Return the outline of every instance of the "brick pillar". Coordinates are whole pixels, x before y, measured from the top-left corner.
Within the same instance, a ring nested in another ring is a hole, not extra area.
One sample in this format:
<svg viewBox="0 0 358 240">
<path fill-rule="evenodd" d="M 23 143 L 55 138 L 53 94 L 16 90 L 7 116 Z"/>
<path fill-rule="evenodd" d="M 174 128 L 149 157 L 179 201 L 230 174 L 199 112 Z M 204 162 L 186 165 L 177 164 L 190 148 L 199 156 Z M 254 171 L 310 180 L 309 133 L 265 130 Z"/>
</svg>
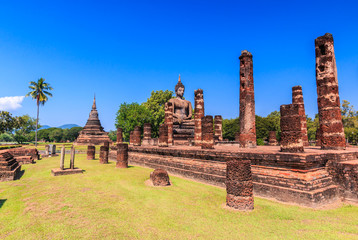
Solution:
<svg viewBox="0 0 358 240">
<path fill-rule="evenodd" d="M 251 160 L 228 159 L 226 163 L 226 189 L 227 193 L 226 202 L 227 206 L 240 210 L 247 211 L 253 210 L 254 208 L 253 187 L 253 183 L 251 169 Z"/>
<path fill-rule="evenodd" d="M 61 150 L 60 165 L 60 169 L 63 170 L 64 170 L 64 166 L 65 154 L 65 146 L 62 146 Z"/>
<path fill-rule="evenodd" d="M 117 128 L 117 143 L 123 143 L 123 129 L 121 128 Z"/>
<path fill-rule="evenodd" d="M 280 121 L 281 133 L 281 152 L 304 152 L 302 137 L 301 124 L 299 112 L 300 108 L 298 104 L 290 104 L 288 105 L 281 105 L 280 109 L 281 117 Z"/>
<path fill-rule="evenodd" d="M 201 148 L 204 149 L 213 149 L 214 147 L 214 142 L 213 123 L 213 117 L 209 115 L 202 117 L 201 121 L 202 127 Z"/>
<path fill-rule="evenodd" d="M 151 124 L 149 123 L 145 123 L 143 129 L 143 140 L 150 140 L 151 138 Z"/>
<path fill-rule="evenodd" d="M 130 131 L 130 135 L 129 142 L 130 145 L 133 145 L 133 132 L 135 131 Z"/>
<path fill-rule="evenodd" d="M 74 165 L 75 155 L 75 148 L 73 145 L 71 148 L 70 163 L 70 169 L 74 169 Z"/>
<path fill-rule="evenodd" d="M 277 146 L 278 144 L 277 138 L 276 135 L 276 131 L 270 131 L 269 134 L 269 146 Z"/>
<path fill-rule="evenodd" d="M 247 148 L 252 147 L 256 147 L 256 139 L 255 116 L 255 103 L 254 94 L 253 71 L 253 66 L 252 55 L 249 51 L 244 50 L 239 58 L 240 60 L 240 120 L 240 133 L 239 140 L 241 147 Z"/>
<path fill-rule="evenodd" d="M 301 121 L 301 128 L 303 144 L 305 146 L 309 146 L 307 131 L 307 123 L 305 111 L 304 102 L 303 98 L 302 87 L 300 86 L 295 86 L 293 87 L 292 88 L 292 103 L 294 104 L 298 104 L 299 106 L 299 113 Z"/>
<path fill-rule="evenodd" d="M 338 84 L 336 64 L 334 49 L 333 36 L 327 32 L 324 36 L 318 37 L 315 41 L 316 63 L 316 78 L 318 101 L 319 124 L 322 132 L 321 145 L 321 149 L 345 149 L 346 145 L 344 132 L 341 114 L 339 93 L 338 88 Z"/>
<path fill-rule="evenodd" d="M 140 126 L 136 126 L 134 129 L 133 134 L 133 145 L 136 146 L 141 146 L 141 130 Z"/>
<path fill-rule="evenodd" d="M 168 126 L 165 124 L 161 124 L 159 128 L 159 137 L 158 146 L 161 147 L 168 147 Z"/>
<path fill-rule="evenodd" d="M 173 144 L 173 109 L 173 105 L 171 102 L 167 102 L 166 104 L 165 102 L 165 122 L 164 122 L 167 126 L 167 127 L 168 132 L 167 137 L 168 138 L 167 143 L 170 146 L 174 145 Z"/>
<path fill-rule="evenodd" d="M 194 91 L 195 102 L 194 117 L 195 128 L 194 129 L 194 143 L 196 146 L 200 146 L 201 145 L 202 129 L 201 119 L 205 116 L 204 102 L 203 95 L 203 90 L 201 89 L 199 89 Z"/>
<path fill-rule="evenodd" d="M 223 141 L 222 130 L 222 116 L 220 115 L 216 115 L 214 118 L 214 125 L 215 131 L 214 136 L 215 134 L 215 139 L 218 141 Z"/>
<path fill-rule="evenodd" d="M 87 148 L 87 160 L 94 160 L 95 158 L 95 146 L 93 145 L 88 145 Z"/>
<path fill-rule="evenodd" d="M 100 147 L 100 155 L 99 162 L 102 164 L 106 164 L 108 163 L 109 147 L 109 143 L 110 142 L 106 141 L 103 146 Z"/>
<path fill-rule="evenodd" d="M 124 143 L 120 143 L 118 144 L 117 145 L 117 159 L 116 168 L 128 168 L 128 144 Z"/>
</svg>

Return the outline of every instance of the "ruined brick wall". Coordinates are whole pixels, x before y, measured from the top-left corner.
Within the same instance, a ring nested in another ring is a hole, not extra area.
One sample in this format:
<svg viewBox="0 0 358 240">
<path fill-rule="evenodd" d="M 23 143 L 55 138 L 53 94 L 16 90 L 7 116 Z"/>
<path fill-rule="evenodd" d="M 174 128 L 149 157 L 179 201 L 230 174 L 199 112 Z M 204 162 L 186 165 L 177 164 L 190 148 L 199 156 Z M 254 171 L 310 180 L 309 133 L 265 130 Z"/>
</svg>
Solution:
<svg viewBox="0 0 358 240">
<path fill-rule="evenodd" d="M 304 147 L 305 146 L 309 146 L 307 131 L 307 123 L 305 111 L 304 102 L 303 98 L 302 87 L 300 86 L 295 86 L 293 87 L 292 88 L 292 103 L 294 104 L 298 104 L 299 106 L 299 112 L 301 124 L 302 138 Z"/>
<path fill-rule="evenodd" d="M 278 144 L 277 138 L 276 135 L 276 131 L 270 131 L 269 134 L 269 145 L 272 146 L 277 146 Z"/>
<path fill-rule="evenodd" d="M 117 128 L 117 143 L 122 143 L 123 141 L 123 129 L 121 128 Z"/>
<path fill-rule="evenodd" d="M 201 145 L 202 129 L 201 119 L 205 116 L 204 102 L 203 95 L 203 91 L 202 89 L 198 89 L 194 91 L 195 104 L 194 115 L 194 121 L 195 125 L 194 132 L 194 143 L 196 146 L 200 146 Z"/>
<path fill-rule="evenodd" d="M 166 104 L 165 102 L 165 119 L 164 123 L 166 124 L 168 133 L 167 136 L 167 145 L 172 146 L 173 144 L 173 108 L 174 107 L 172 103 L 171 102 L 167 102 Z"/>
<path fill-rule="evenodd" d="M 315 41 L 316 65 L 316 78 L 318 101 L 318 107 L 320 127 L 322 132 L 321 145 L 321 149 L 345 149 L 346 146 L 342 120 L 340 106 L 340 100 L 339 96 L 336 63 L 334 49 L 333 36 L 327 32 L 324 36 L 318 37 Z"/>
<path fill-rule="evenodd" d="M 215 134 L 214 132 L 215 140 L 218 141 L 223 141 L 222 130 L 222 116 L 220 115 L 216 115 L 214 118 L 214 122 Z"/>
<path fill-rule="evenodd" d="M 248 147 L 256 147 L 256 139 L 255 116 L 255 103 L 254 94 L 253 71 L 253 66 L 252 55 L 249 51 L 244 50 L 239 58 L 240 60 L 240 133 L 239 140 L 241 147 L 247 148 Z"/>
<path fill-rule="evenodd" d="M 141 130 L 140 126 L 136 126 L 134 129 L 133 134 L 133 145 L 136 146 L 140 146 L 141 144 Z"/>
<path fill-rule="evenodd" d="M 245 211 L 254 209 L 253 186 L 253 182 L 251 170 L 251 164 L 250 160 L 245 160 L 232 158 L 226 162 L 226 189 L 227 193 L 226 202 L 227 206 L 240 210 L 244 210 Z"/>
<path fill-rule="evenodd" d="M 33 159 L 31 160 L 38 160 L 39 158 L 39 154 L 37 149 L 28 149 L 21 147 L 20 148 L 16 148 L 8 149 L 8 152 L 12 154 L 15 158 L 25 156 L 29 156 Z"/>
<path fill-rule="evenodd" d="M 302 138 L 301 123 L 299 112 L 300 108 L 298 104 L 290 104 L 288 105 L 281 105 L 280 109 L 281 117 L 280 121 L 281 133 L 281 152 L 302 152 L 304 151 Z"/>
<path fill-rule="evenodd" d="M 117 159 L 116 168 L 128 168 L 128 144 L 124 143 L 119 143 L 121 144 L 117 144 Z"/>
<path fill-rule="evenodd" d="M 88 145 L 87 148 L 87 160 L 94 160 L 95 158 L 95 146 L 93 145 Z"/>
<path fill-rule="evenodd" d="M 209 115 L 202 117 L 201 121 L 202 127 L 201 132 L 202 130 L 201 144 L 201 148 L 204 149 L 213 149 L 214 147 L 214 142 L 213 123 L 213 117 Z"/>
<path fill-rule="evenodd" d="M 168 147 L 168 126 L 164 123 L 165 124 L 161 124 L 159 128 L 159 135 L 158 146 L 161 147 Z"/>
</svg>

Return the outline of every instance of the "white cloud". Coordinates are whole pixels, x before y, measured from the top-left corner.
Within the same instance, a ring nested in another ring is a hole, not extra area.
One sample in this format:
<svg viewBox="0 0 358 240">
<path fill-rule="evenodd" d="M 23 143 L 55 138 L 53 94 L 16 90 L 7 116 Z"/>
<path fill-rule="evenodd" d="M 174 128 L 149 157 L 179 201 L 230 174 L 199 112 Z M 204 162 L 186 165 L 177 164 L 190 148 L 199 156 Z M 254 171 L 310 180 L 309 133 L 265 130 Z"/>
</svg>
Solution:
<svg viewBox="0 0 358 240">
<path fill-rule="evenodd" d="M 13 96 L 11 97 L 1 97 L 0 100 L 0 111 L 4 111 L 15 110 L 22 107 L 22 105 L 21 104 L 24 98 L 24 96 Z"/>
</svg>

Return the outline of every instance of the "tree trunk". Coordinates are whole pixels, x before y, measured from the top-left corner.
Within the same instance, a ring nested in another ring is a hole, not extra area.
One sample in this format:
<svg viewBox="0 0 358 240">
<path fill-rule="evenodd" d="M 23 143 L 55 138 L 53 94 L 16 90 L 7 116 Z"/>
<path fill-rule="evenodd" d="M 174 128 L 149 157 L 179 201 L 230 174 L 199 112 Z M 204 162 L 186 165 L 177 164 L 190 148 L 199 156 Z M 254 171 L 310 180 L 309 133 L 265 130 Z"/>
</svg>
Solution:
<svg viewBox="0 0 358 240">
<path fill-rule="evenodd" d="M 39 104 L 37 104 L 37 113 L 36 126 L 35 141 L 35 147 L 37 147 L 37 135 L 38 127 L 39 113 Z"/>
</svg>

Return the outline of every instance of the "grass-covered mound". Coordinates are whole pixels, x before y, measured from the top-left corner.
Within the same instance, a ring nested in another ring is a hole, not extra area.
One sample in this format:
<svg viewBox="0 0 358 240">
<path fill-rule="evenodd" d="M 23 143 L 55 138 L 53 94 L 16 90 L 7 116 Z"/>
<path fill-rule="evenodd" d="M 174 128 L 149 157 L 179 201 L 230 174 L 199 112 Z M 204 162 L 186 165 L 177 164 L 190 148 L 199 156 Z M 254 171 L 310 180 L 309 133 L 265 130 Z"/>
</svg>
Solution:
<svg viewBox="0 0 358 240">
<path fill-rule="evenodd" d="M 115 163 L 100 165 L 97 160 L 85 160 L 85 154 L 77 154 L 75 165 L 87 171 L 82 174 L 55 177 L 51 176 L 51 169 L 59 167 L 59 157 L 40 159 L 36 164 L 21 166 L 25 173 L 20 180 L 0 183 L 0 239 L 168 239 L 358 239 L 358 207 L 347 205 L 333 210 L 315 210 L 282 204 L 255 197 L 255 210 L 251 212 L 240 212 L 224 209 L 226 191 L 223 189 L 171 176 L 172 186 L 156 188 L 144 184 L 152 170 L 139 167 L 131 167 L 127 169 L 115 169 Z M 65 163 L 69 165 L 69 154 Z"/>
</svg>

